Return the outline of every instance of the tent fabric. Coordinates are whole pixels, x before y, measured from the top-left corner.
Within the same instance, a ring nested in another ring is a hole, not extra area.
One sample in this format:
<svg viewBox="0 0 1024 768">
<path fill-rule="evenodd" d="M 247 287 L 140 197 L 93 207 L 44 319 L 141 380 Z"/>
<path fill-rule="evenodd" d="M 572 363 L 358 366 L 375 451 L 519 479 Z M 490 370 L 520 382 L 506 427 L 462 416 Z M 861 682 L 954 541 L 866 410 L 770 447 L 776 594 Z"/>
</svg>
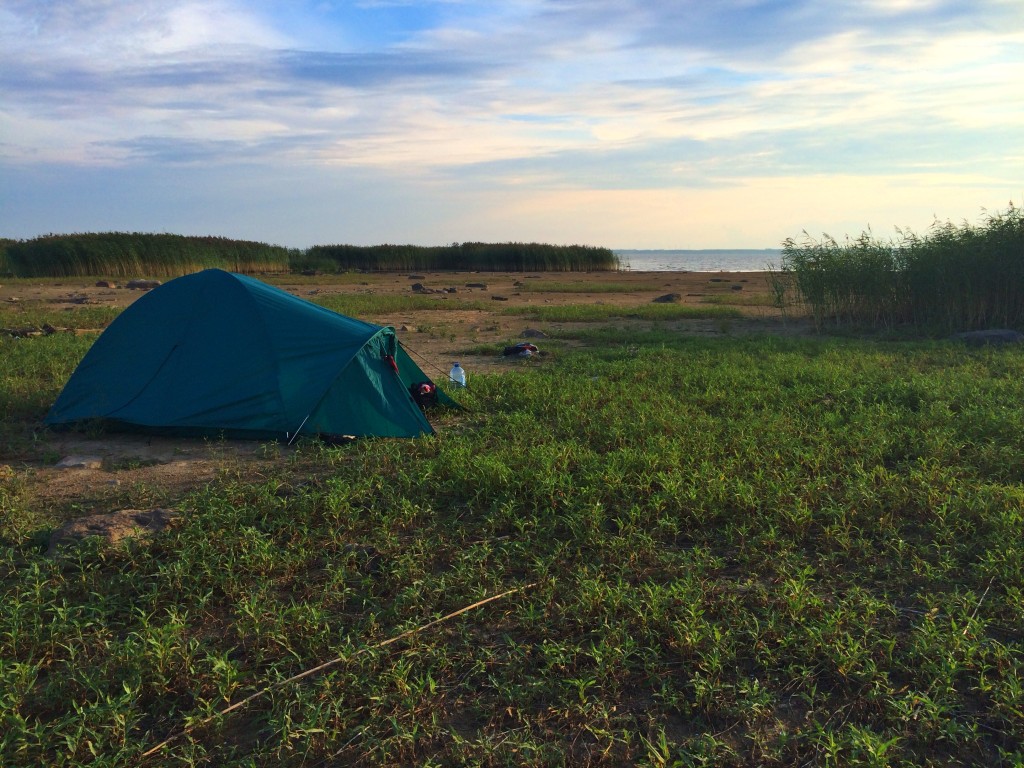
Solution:
<svg viewBox="0 0 1024 768">
<path fill-rule="evenodd" d="M 124 310 L 96 341 L 72 375 L 44 421 L 53 426 L 100 420 L 116 426 L 158 432 L 263 439 L 291 439 L 298 430 L 303 434 L 412 437 L 434 432 L 408 391 L 413 382 L 430 381 L 400 346 L 394 330 L 344 316 L 247 276 L 211 269 L 174 279 L 148 293 Z"/>
</svg>

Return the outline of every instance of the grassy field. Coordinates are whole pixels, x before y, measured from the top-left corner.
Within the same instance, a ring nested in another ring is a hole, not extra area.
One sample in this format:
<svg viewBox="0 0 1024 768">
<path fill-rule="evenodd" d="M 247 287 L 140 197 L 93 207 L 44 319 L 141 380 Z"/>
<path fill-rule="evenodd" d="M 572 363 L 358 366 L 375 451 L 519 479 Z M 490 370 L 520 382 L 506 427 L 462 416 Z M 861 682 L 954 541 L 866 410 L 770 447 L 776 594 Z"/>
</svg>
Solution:
<svg viewBox="0 0 1024 768">
<path fill-rule="evenodd" d="M 637 334 L 624 319 L 618 327 L 566 329 L 557 355 L 500 375 L 475 375 L 463 397 L 469 411 L 436 415 L 437 437 L 413 441 L 364 440 L 337 448 L 309 442 L 255 479 L 226 468 L 178 503 L 183 520 L 150 544 L 112 549 L 89 543 L 54 560 L 42 556 L 54 521 L 29 492 L 31 472 L 12 464 L 0 482 L 0 765 L 307 766 L 364 765 L 1015 765 L 1024 761 L 1024 353 L 1016 349 L 970 351 L 951 343 L 754 337 L 695 339 L 653 327 Z M 56 334 L 32 339 L 0 338 L 0 439 L 7 453 L 39 438 L 35 428 L 91 337 Z M 429 623 L 496 594 L 505 596 L 434 625 Z M 292 679 L 326 662 L 335 662 L 319 673 Z"/>
</svg>

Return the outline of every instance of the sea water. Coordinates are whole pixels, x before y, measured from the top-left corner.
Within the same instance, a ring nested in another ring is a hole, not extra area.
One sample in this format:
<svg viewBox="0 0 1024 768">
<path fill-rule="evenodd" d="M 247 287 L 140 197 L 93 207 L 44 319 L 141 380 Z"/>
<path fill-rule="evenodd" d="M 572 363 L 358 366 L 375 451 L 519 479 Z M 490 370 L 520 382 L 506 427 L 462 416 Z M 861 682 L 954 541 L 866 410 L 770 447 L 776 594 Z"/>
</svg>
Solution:
<svg viewBox="0 0 1024 768">
<path fill-rule="evenodd" d="M 780 266 L 781 249 L 750 249 L 656 250 L 627 249 L 614 251 L 625 269 L 632 271 L 689 271 L 706 272 L 729 271 L 741 272 L 754 271 L 766 271 Z"/>
</svg>

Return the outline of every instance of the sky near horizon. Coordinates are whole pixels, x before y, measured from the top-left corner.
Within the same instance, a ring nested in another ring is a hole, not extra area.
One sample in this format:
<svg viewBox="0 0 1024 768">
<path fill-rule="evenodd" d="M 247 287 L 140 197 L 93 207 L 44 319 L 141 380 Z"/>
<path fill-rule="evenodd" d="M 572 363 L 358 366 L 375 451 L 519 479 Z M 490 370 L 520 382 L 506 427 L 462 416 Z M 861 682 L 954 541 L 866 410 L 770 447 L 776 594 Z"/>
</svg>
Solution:
<svg viewBox="0 0 1024 768">
<path fill-rule="evenodd" d="M 285 245 L 534 241 L 627 248 L 776 248 L 786 237 L 857 235 L 866 229 L 886 239 L 900 226 L 922 234 L 935 220 L 977 223 L 983 214 L 1021 205 L 1024 188 L 1024 2 L 1020 0 L 502 0 L 361 0 L 0 0 L 0 237 L 29 238 L 49 233 L 123 231 L 216 235 Z"/>
</svg>

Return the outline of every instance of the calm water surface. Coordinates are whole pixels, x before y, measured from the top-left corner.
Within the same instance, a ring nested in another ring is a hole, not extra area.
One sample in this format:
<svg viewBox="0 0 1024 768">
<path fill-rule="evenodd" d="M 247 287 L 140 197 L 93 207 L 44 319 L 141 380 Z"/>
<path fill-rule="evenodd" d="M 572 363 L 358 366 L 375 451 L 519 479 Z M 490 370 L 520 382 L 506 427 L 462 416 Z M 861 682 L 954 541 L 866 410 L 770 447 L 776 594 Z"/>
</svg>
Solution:
<svg viewBox="0 0 1024 768">
<path fill-rule="evenodd" d="M 726 271 L 763 271 L 778 267 L 781 254 L 781 249 L 744 249 L 730 250 L 716 249 L 694 250 L 627 250 L 614 250 L 622 262 L 624 267 L 632 271 L 698 271 L 703 272 Z"/>
</svg>

